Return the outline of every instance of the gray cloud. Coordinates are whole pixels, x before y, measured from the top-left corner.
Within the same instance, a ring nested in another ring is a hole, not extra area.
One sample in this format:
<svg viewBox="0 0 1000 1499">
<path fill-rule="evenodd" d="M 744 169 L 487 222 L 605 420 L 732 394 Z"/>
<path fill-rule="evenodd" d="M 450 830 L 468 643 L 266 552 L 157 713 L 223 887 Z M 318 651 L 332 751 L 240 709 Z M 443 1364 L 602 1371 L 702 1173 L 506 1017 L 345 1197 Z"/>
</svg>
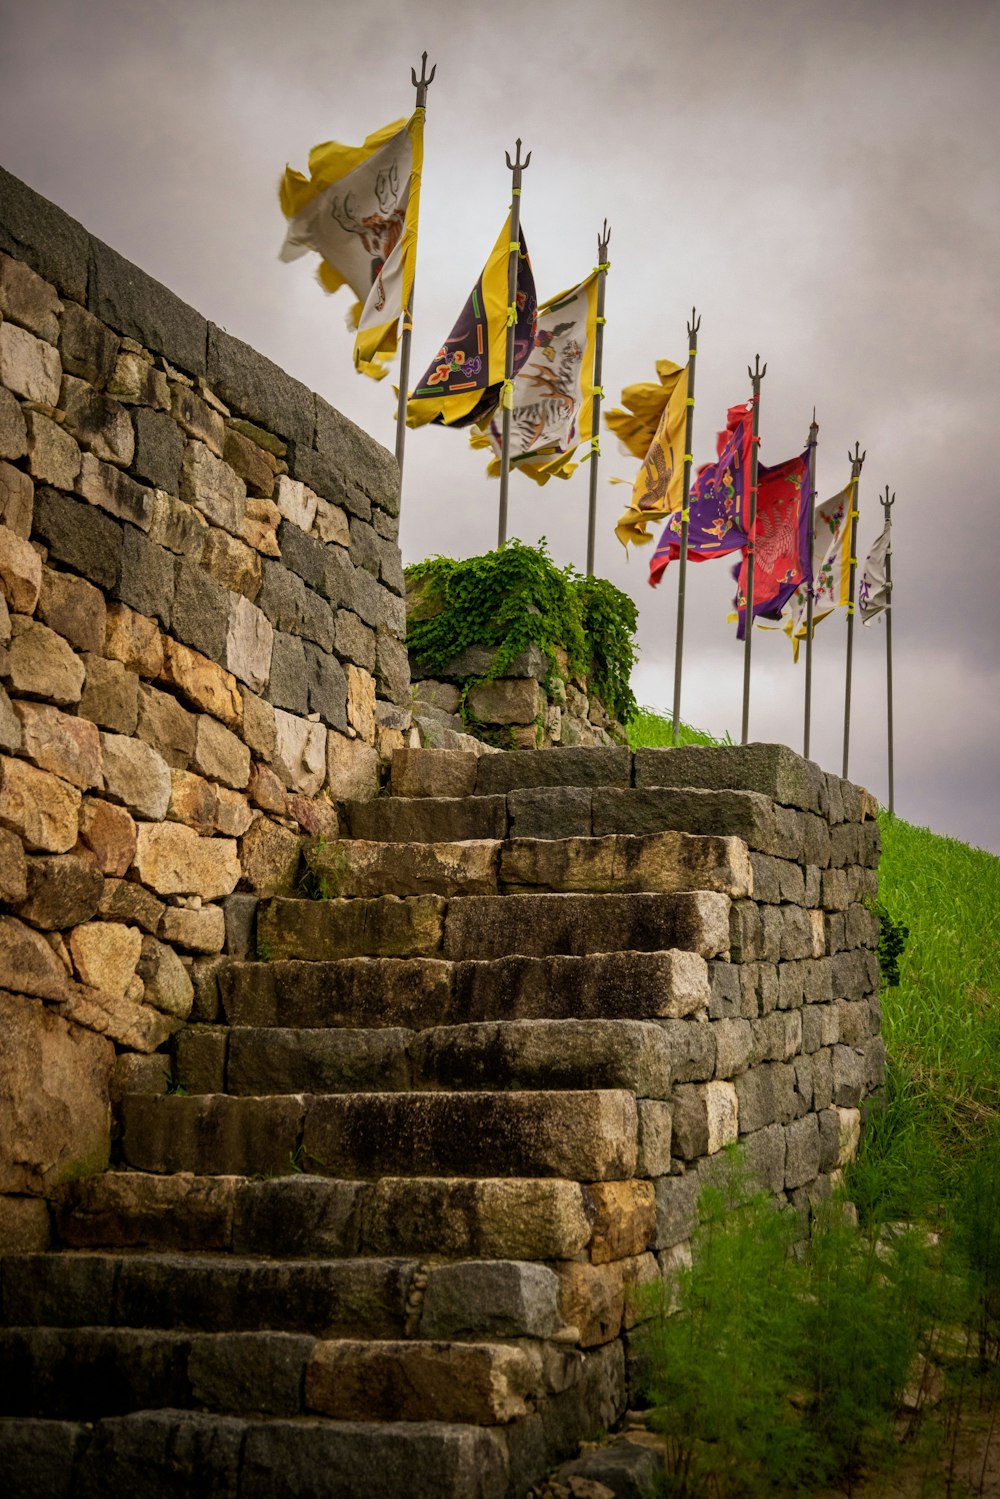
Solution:
<svg viewBox="0 0 1000 1499">
<path fill-rule="evenodd" d="M 802 445 L 814 401 L 821 421 L 818 479 L 823 494 L 841 487 L 855 437 L 867 448 L 859 547 L 862 556 L 882 525 L 876 492 L 888 481 L 895 489 L 897 807 L 904 816 L 999 850 L 997 596 L 999 498 L 994 455 L 1000 218 L 995 80 L 1000 51 L 1000 11 L 988 0 L 958 4 L 710 0 L 484 4 L 482 0 L 363 0 L 146 4 L 39 0 L 1 4 L 0 131 L 4 164 L 232 331 L 258 346 L 390 445 L 392 392 L 353 375 L 343 297 L 324 298 L 305 265 L 278 265 L 282 225 L 274 190 L 286 159 L 303 166 L 310 146 L 326 138 L 355 139 L 410 108 L 409 68 L 425 47 L 439 66 L 429 103 L 413 363 L 422 368 L 451 324 L 505 216 L 509 184 L 502 153 L 519 133 L 534 153 L 523 196 L 524 223 L 542 295 L 575 280 L 593 264 L 595 230 L 606 213 L 613 229 L 604 387 L 650 377 L 656 357 L 683 358 L 685 320 L 694 302 L 702 312 L 695 456 L 705 461 L 727 406 L 746 394 L 746 364 L 758 350 L 769 366 L 762 396 L 763 458 L 775 462 Z M 435 550 L 466 555 L 496 542 L 496 487 L 460 433 L 409 433 L 402 540 L 409 561 Z M 716 732 L 739 730 L 741 655 L 726 619 L 733 588 L 724 562 L 690 570 L 684 715 Z M 642 552 L 626 559 L 611 530 L 626 491 L 601 484 L 598 568 L 640 603 L 639 697 L 663 708 L 671 698 L 676 581 L 650 591 Z M 531 542 L 544 533 L 558 562 L 583 562 L 587 469 L 565 484 L 512 480 L 510 531 Z M 751 734 L 800 745 L 802 673 L 780 634 L 756 636 Z M 885 794 L 884 635 L 858 629 L 851 772 Z M 817 634 L 815 755 L 840 768 L 844 622 L 830 619 Z M 631 478 L 635 466 L 606 443 L 602 474 Z"/>
</svg>

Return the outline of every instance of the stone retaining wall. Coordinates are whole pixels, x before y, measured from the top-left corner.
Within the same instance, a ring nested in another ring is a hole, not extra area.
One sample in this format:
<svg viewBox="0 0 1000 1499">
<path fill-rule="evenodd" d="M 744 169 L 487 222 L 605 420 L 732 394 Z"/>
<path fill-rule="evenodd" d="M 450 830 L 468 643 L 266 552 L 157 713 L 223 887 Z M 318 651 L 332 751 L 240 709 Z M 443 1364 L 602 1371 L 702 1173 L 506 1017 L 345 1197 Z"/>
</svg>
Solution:
<svg viewBox="0 0 1000 1499">
<path fill-rule="evenodd" d="M 293 888 L 302 835 L 337 835 L 336 801 L 375 795 L 382 761 L 410 738 L 410 689 L 398 530 L 399 480 L 394 459 L 322 399 L 180 300 L 0 169 L 0 1195 L 0 1243 L 23 1244 L 44 1194 L 62 1179 L 101 1168 L 108 1158 L 111 1098 L 167 1059 L 151 1056 L 185 1020 L 223 955 L 237 944 L 256 897 Z"/>
<path fill-rule="evenodd" d="M 495 647 L 470 646 L 432 678 L 422 677 L 418 663 L 411 657 L 414 719 L 424 748 L 465 748 L 466 741 L 455 736 L 464 735 L 494 747 L 507 750 L 559 747 L 593 747 L 627 743 L 625 727 L 611 718 L 597 695 L 590 690 L 586 677 L 573 677 L 566 652 L 558 649 L 554 661 L 534 644 L 515 658 L 502 676 L 489 676 L 497 653 Z M 464 713 L 461 703 L 467 688 Z"/>
</svg>

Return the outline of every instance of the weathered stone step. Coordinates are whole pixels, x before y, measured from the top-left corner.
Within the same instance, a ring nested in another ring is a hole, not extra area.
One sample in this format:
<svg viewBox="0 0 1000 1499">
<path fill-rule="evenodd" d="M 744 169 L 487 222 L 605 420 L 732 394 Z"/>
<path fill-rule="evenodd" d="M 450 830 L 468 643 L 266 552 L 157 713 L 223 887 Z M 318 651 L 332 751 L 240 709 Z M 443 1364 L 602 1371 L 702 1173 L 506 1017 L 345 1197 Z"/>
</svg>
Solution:
<svg viewBox="0 0 1000 1499">
<path fill-rule="evenodd" d="M 189 1329 L 205 1332 L 280 1331 L 330 1337 L 401 1338 L 407 1323 L 407 1303 L 419 1262 L 400 1258 L 375 1258 L 270 1262 L 227 1255 L 80 1252 L 6 1256 L 0 1288 L 0 1325 L 11 1327 L 113 1327 Z"/>
<path fill-rule="evenodd" d="M 372 1499 L 374 1474 L 380 1499 L 507 1499 L 511 1470 L 504 1435 L 488 1428 L 437 1422 L 337 1422 L 315 1418 L 255 1420 L 182 1410 L 158 1410 L 99 1420 L 92 1430 L 80 1423 L 12 1418 L 0 1420 L 0 1492 L 16 1499 L 162 1499 L 282 1499 Z M 526 1457 L 524 1471 L 528 1485 L 544 1466 L 537 1451 Z M 604 1425 L 617 1413 L 612 1406 Z"/>
<path fill-rule="evenodd" d="M 455 960 L 500 958 L 509 955 L 544 956 L 552 954 L 577 955 L 629 951 L 687 950 L 708 958 L 728 952 L 730 899 L 723 894 L 696 891 L 668 895 L 650 894 L 553 894 L 471 897 L 449 902 L 443 926 L 443 954 Z"/>
<path fill-rule="evenodd" d="M 209 1334 L 100 1326 L 96 1327 L 0 1329 L 0 1383 L 6 1391 L 5 1413 L 14 1417 L 94 1420 L 142 1410 L 198 1408 L 215 1412 L 292 1417 L 309 1414 L 349 1420 L 452 1421 L 497 1425 L 528 1415 L 538 1400 L 566 1383 L 573 1356 L 569 1352 L 491 1342 L 319 1340 L 309 1336 L 269 1332 Z"/>
<path fill-rule="evenodd" d="M 669 832 L 644 836 L 612 835 L 602 838 L 526 839 L 398 844 L 360 840 L 318 841 L 304 851 L 317 891 L 327 898 L 434 895 L 447 896 L 550 891 L 560 893 L 718 891 L 741 898 L 752 894 L 752 875 L 747 848 L 738 839 Z"/>
<path fill-rule="evenodd" d="M 672 894 L 552 894 L 461 897 L 450 900 L 434 896 L 316 901 L 275 898 L 262 904 L 257 916 L 258 950 L 272 960 L 294 958 L 330 961 L 357 956 L 444 957 L 457 960 L 489 959 L 514 954 L 541 956 L 680 949 L 711 957 L 728 952 L 730 897 L 716 892 L 689 891 Z"/>
<path fill-rule="evenodd" d="M 610 1091 L 534 1092 L 377 1093 L 336 1096 L 241 1098 L 218 1095 L 128 1095 L 121 1105 L 123 1162 L 133 1168 L 160 1173 L 187 1171 L 209 1175 L 288 1174 L 304 1168 L 321 1175 L 372 1180 L 383 1175 L 508 1176 L 565 1176 L 572 1180 L 593 1181 L 634 1176 L 638 1157 L 638 1113 L 632 1092 Z"/>
<path fill-rule="evenodd" d="M 437 1420 L 467 1422 L 485 1426 L 502 1425 L 530 1414 L 541 1399 L 572 1378 L 565 1370 L 573 1355 L 552 1353 L 547 1360 L 542 1349 L 521 1345 L 399 1342 L 376 1344 L 356 1339 L 320 1343 L 307 1371 L 305 1399 L 310 1410 L 341 1420 Z"/>
<path fill-rule="evenodd" d="M 303 1414 L 304 1377 L 317 1340 L 309 1335 L 280 1332 L 203 1333 L 156 1329 L 103 1327 L 32 1327 L 0 1329 L 0 1384 L 8 1392 L 4 1402 L 7 1415 L 94 1420 L 144 1409 L 197 1407 L 214 1411 L 294 1416 Z"/>
<path fill-rule="evenodd" d="M 626 748 L 591 748 L 567 747 L 555 751 L 510 751 L 500 755 L 477 756 L 473 754 L 429 749 L 404 749 L 394 752 L 391 773 L 391 794 L 400 797 L 447 797 L 500 795 L 517 788 L 545 786 L 588 787 L 598 785 L 630 786 L 632 782 L 632 753 Z"/>
<path fill-rule="evenodd" d="M 670 951 L 609 953 L 586 956 L 507 957 L 494 960 L 450 962 L 439 959 L 350 959 L 338 961 L 297 960 L 233 963 L 222 970 L 219 981 L 224 1012 L 229 1025 L 255 1027 L 399 1027 L 415 1030 L 467 1021 L 582 1018 L 681 1018 L 707 1007 L 711 995 L 707 961 L 695 952 Z"/>
<path fill-rule="evenodd" d="M 177 1039 L 175 1075 L 186 1093 L 226 1093 L 237 1096 L 403 1091 L 411 1089 L 496 1090 L 507 1088 L 554 1089 L 627 1088 L 640 1097 L 668 1098 L 671 1078 L 670 1044 L 665 1031 L 654 1023 L 617 1020 L 531 1020 L 477 1023 L 432 1028 L 422 1032 L 399 1029 L 268 1029 L 189 1026 Z"/>
<path fill-rule="evenodd" d="M 298 1174 L 261 1180 L 229 1176 L 158 1175 L 118 1170 L 63 1185 L 54 1199 L 56 1232 L 62 1244 L 77 1248 L 193 1250 L 293 1258 L 369 1255 L 396 1257 L 436 1255 L 466 1258 L 554 1261 L 608 1256 L 607 1244 L 623 1238 L 631 1253 L 646 1248 L 655 1223 L 652 1185 L 640 1180 L 591 1186 L 556 1178 L 458 1178 L 386 1177 L 371 1183 Z"/>
<path fill-rule="evenodd" d="M 541 786 L 511 791 L 505 796 L 475 796 L 440 798 L 385 797 L 345 806 L 350 837 L 378 842 L 451 842 L 469 840 L 600 838 L 615 834 L 650 835 L 673 831 L 695 835 L 739 838 L 753 851 L 799 860 L 808 851 L 807 862 L 823 864 L 829 856 L 829 830 L 815 814 L 776 804 L 760 791 L 662 786 Z M 803 843 L 808 835 L 819 841 L 816 849 Z"/>
</svg>

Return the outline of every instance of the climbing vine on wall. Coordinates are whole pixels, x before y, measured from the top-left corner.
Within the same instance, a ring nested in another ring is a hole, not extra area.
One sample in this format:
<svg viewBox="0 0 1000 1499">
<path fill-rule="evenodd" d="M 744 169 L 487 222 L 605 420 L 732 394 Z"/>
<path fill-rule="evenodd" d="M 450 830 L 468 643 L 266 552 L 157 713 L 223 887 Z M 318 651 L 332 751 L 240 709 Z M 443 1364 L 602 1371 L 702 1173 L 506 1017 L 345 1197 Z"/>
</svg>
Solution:
<svg viewBox="0 0 1000 1499">
<path fill-rule="evenodd" d="M 408 645 L 420 668 L 432 676 L 472 644 L 498 648 L 488 675 L 500 678 L 519 653 L 534 643 L 554 661 L 557 648 L 566 652 L 571 674 L 586 677 L 612 717 L 626 723 L 637 707 L 629 683 L 636 654 L 634 635 L 638 613 L 632 600 L 606 580 L 579 575 L 571 566 L 559 569 L 551 559 L 544 537 L 536 548 L 512 539 L 493 552 L 459 561 L 437 555 L 407 568 L 408 612 Z"/>
</svg>

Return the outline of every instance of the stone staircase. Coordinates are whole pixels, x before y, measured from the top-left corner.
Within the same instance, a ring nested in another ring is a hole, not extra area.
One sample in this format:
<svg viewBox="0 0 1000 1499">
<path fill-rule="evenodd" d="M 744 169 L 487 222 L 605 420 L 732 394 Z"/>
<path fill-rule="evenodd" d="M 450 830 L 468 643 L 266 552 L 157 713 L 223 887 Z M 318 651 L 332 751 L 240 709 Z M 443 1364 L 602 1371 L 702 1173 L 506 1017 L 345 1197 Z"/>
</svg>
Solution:
<svg viewBox="0 0 1000 1499">
<path fill-rule="evenodd" d="M 660 1187 L 685 1171 L 670 1154 L 675 1022 L 709 1019 L 712 968 L 727 967 L 734 911 L 753 891 L 747 841 L 720 830 L 741 823 L 753 847 L 782 835 L 779 812 L 764 796 L 721 788 L 670 790 L 639 784 L 629 751 L 592 749 L 482 756 L 434 750 L 396 752 L 390 795 L 346 806 L 347 837 L 314 846 L 307 857 L 317 898 L 263 901 L 257 915 L 256 952 L 222 970 L 217 1019 L 189 1026 L 175 1038 L 175 1092 L 123 1098 L 115 1169 L 61 1188 L 54 1209 L 58 1252 L 12 1256 L 0 1263 L 1 1490 L 12 1499 L 176 1496 L 519 1499 L 551 1464 L 622 1417 L 628 1398 L 624 1333 L 636 1315 L 630 1293 L 670 1267 Z"/>
</svg>

